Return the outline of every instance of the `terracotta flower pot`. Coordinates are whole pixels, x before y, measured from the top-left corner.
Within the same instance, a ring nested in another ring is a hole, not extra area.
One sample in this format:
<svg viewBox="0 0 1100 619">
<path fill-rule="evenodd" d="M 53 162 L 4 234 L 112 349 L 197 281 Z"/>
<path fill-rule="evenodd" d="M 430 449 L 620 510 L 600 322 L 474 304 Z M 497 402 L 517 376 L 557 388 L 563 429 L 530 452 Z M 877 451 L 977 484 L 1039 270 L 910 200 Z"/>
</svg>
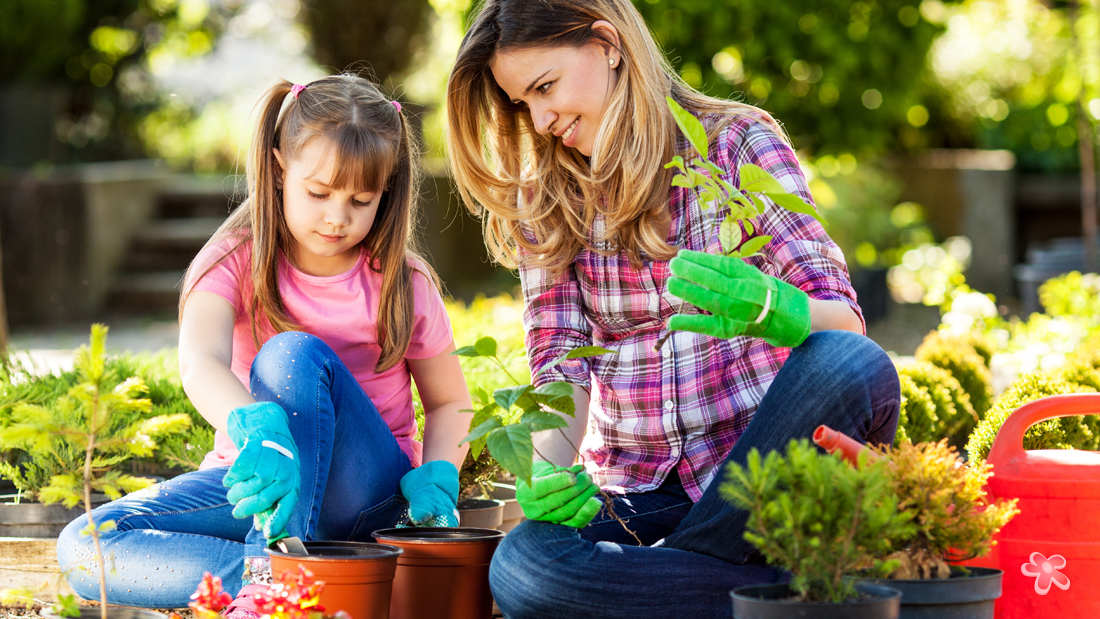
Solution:
<svg viewBox="0 0 1100 619">
<path fill-rule="evenodd" d="M 391 592 L 398 559 L 403 549 L 387 545 L 361 542 L 341 541 L 315 541 L 303 543 L 310 555 L 297 555 L 284 553 L 274 549 L 265 549 L 271 558 L 272 574 L 280 574 L 287 570 L 296 570 L 299 563 L 312 572 L 318 581 L 323 581 L 325 585 L 320 597 L 320 603 L 328 615 L 343 610 L 354 619 L 388 619 L 391 600 Z"/>
<path fill-rule="evenodd" d="M 377 541 L 399 547 L 405 552 L 398 558 L 390 612 L 393 619 L 490 619 L 492 614 L 492 598 L 488 581 L 489 563 L 504 533 L 496 530 L 471 528 L 410 528 L 379 529 L 372 534 Z"/>
</svg>

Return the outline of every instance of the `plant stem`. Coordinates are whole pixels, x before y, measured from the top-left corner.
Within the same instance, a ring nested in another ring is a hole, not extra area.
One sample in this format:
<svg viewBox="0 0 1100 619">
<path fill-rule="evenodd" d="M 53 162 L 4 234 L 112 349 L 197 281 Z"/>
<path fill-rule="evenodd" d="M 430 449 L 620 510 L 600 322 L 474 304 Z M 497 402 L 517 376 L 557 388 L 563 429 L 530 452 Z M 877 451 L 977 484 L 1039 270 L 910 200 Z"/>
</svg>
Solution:
<svg viewBox="0 0 1100 619">
<path fill-rule="evenodd" d="M 105 561 L 98 532 L 98 527 L 92 514 L 91 499 L 91 477 L 92 459 L 95 446 L 94 427 L 87 437 L 87 444 L 83 476 L 83 480 L 85 511 L 88 519 L 88 524 L 93 540 L 99 564 L 101 612 L 101 619 L 107 619 L 107 595 Z"/>
<path fill-rule="evenodd" d="M 501 369 L 516 386 L 522 384 L 512 376 L 498 356 L 494 355 L 490 357 Z"/>
</svg>

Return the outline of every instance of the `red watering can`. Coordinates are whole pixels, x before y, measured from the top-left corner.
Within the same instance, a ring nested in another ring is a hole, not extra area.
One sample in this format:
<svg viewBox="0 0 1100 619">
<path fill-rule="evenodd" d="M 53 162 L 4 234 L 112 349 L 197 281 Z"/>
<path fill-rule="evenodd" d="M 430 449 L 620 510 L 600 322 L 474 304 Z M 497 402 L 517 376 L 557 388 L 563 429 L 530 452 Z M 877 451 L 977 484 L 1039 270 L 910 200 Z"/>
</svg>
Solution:
<svg viewBox="0 0 1100 619">
<path fill-rule="evenodd" d="M 1000 429 L 987 458 L 994 470 L 987 486 L 991 500 L 1017 498 L 1020 511 L 994 538 L 996 542 L 990 555 L 965 564 L 999 568 L 1004 571 L 1002 597 L 996 601 L 995 617 L 999 619 L 1068 619 L 1082 617 L 1100 617 L 1100 452 L 1073 450 L 1023 450 L 1022 437 L 1029 427 L 1042 421 L 1067 416 L 1100 413 L 1100 394 L 1069 394 L 1048 397 L 1024 405 L 1011 414 Z"/>
</svg>

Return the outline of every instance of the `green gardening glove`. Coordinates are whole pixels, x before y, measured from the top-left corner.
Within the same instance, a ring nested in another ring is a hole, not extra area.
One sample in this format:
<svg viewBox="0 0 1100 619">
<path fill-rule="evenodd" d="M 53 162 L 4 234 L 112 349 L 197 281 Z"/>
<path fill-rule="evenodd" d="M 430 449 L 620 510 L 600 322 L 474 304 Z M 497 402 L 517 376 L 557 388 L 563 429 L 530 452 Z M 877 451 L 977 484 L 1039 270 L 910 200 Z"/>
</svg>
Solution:
<svg viewBox="0 0 1100 619">
<path fill-rule="evenodd" d="M 545 521 L 581 529 L 588 524 L 602 508 L 602 502 L 594 496 L 599 490 L 580 464 L 567 468 L 559 468 L 547 462 L 533 462 L 531 481 L 530 486 L 522 480 L 517 480 L 516 499 L 528 519 Z"/>
<path fill-rule="evenodd" d="M 796 347 L 806 339 L 810 332 L 809 297 L 805 292 L 775 277 L 767 275 L 740 259 L 682 249 L 670 263 L 673 275 L 667 284 L 670 293 L 712 314 L 677 314 L 670 319 L 669 329 L 695 332 L 722 338 L 745 336 L 761 338 L 776 347 Z"/>
</svg>

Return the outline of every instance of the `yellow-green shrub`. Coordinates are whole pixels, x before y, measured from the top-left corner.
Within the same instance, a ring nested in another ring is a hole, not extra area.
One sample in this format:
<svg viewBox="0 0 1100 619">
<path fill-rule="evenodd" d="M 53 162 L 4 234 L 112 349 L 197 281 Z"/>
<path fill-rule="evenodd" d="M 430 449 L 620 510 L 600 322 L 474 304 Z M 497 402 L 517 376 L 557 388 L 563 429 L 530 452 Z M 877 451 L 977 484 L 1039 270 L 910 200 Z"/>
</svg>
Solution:
<svg viewBox="0 0 1100 619">
<path fill-rule="evenodd" d="M 898 369 L 899 377 L 903 382 L 901 414 L 899 418 L 899 433 L 894 442 L 899 444 L 905 439 L 914 442 L 936 441 L 947 438 L 953 446 L 961 447 L 978 420 L 967 393 L 963 390 L 959 382 L 947 371 L 926 362 L 920 361 L 902 366 Z"/>
<path fill-rule="evenodd" d="M 966 450 L 971 461 L 982 462 L 987 456 L 997 433 L 1009 415 L 1025 404 L 1047 396 L 1097 391 L 1093 386 L 1068 379 L 1085 380 L 1086 376 L 1078 373 L 1083 371 L 1079 365 L 1067 371 L 1052 373 L 1034 373 L 1021 377 L 1002 394 L 975 429 L 966 446 Z M 1028 449 L 1098 449 L 1099 427 L 1095 416 L 1071 416 L 1041 422 L 1028 429 L 1023 438 L 1023 448 Z M 1091 377 L 1085 382 L 1093 382 L 1098 379 Z"/>
<path fill-rule="evenodd" d="M 969 396 L 970 402 L 975 412 L 981 417 L 989 407 L 992 397 L 992 375 L 983 355 L 978 352 L 968 336 L 952 336 L 935 331 L 928 334 L 915 353 L 919 360 L 926 361 L 951 373 Z"/>
</svg>

